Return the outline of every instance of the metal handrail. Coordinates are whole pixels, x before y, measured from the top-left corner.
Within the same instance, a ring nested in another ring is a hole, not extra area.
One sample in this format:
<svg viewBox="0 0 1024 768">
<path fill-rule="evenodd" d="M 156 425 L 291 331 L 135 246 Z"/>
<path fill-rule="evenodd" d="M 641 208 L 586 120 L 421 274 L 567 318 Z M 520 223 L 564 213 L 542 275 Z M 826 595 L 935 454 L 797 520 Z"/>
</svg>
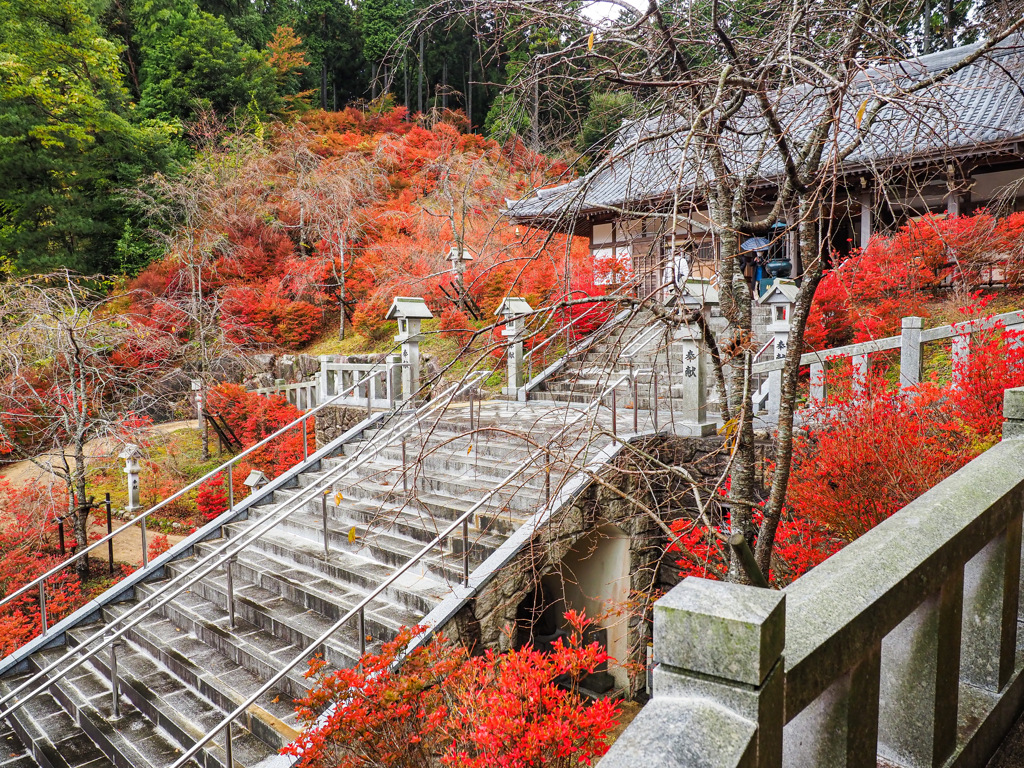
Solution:
<svg viewBox="0 0 1024 768">
<path fill-rule="evenodd" d="M 86 651 L 61 671 L 58 677 L 65 675 L 117 640 L 144 619 L 213 571 L 235 557 L 240 552 L 321 493 L 324 486 L 329 487 L 372 458 L 384 447 L 414 428 L 430 413 L 448 406 L 454 398 L 486 377 L 486 370 L 472 373 L 461 384 L 456 383 L 438 397 L 416 410 L 400 423 L 389 428 L 391 434 L 384 439 L 370 444 L 368 453 L 362 452 L 339 466 L 289 500 L 278 505 L 275 511 L 235 537 L 230 538 L 187 571 L 173 578 L 159 591 L 141 600 L 129 611 L 121 615 L 0 698 L 1 707 L 41 678 L 45 681 L 21 699 L 0 713 L 0 719 L 9 715 L 22 704 L 48 688 L 54 682 L 45 676 L 97 640 L 104 640 L 91 650 Z M 160 599 L 142 614 L 132 617 L 140 608 L 153 599 Z M 120 629 L 111 631 L 111 627 L 129 618 L 130 622 Z"/>
<path fill-rule="evenodd" d="M 586 310 L 579 316 L 557 330 L 550 336 L 539 344 L 533 347 L 524 354 L 524 362 L 529 360 L 533 353 L 543 348 L 557 338 L 559 334 L 571 327 L 580 321 L 604 303 L 599 301 Z M 623 289 L 631 284 L 627 281 L 618 287 L 610 296 L 622 295 Z"/>
<path fill-rule="evenodd" d="M 141 522 L 143 568 L 148 567 L 148 555 L 146 537 L 146 520 L 152 514 L 207 481 L 227 470 L 228 502 L 228 512 L 234 509 L 233 474 L 233 464 L 277 438 L 295 426 L 301 424 L 303 435 L 303 459 L 308 458 L 308 446 L 307 419 L 368 381 L 380 373 L 372 373 L 342 392 L 314 408 L 262 440 L 233 457 L 210 472 L 169 496 L 148 510 L 76 553 L 45 573 L 22 586 L 0 600 L 0 611 L 7 604 L 37 587 L 39 591 L 40 605 L 40 615 L 43 637 L 48 633 L 45 584 L 46 580 L 58 574 L 74 562 L 110 541 L 127 528 Z"/>
<path fill-rule="evenodd" d="M 237 717 L 245 712 L 261 697 L 273 688 L 315 649 L 325 644 L 333 634 L 354 617 L 358 617 L 359 632 L 363 629 L 365 607 L 382 593 L 440 543 L 462 525 L 463 543 L 463 588 L 469 588 L 469 573 L 468 520 L 496 494 L 533 465 L 539 457 L 550 453 L 545 447 L 533 453 L 513 470 L 500 484 L 491 489 L 468 510 L 455 519 L 449 526 L 402 565 L 300 653 L 181 756 L 170 768 L 180 768 L 208 744 L 218 732 L 225 731 L 226 765 L 232 765 L 231 726 Z M 601 404 L 605 395 L 630 378 L 632 374 L 626 373 L 594 399 L 578 417 L 564 426 L 548 442 L 552 442 L 585 417 L 592 408 Z M 360 644 L 363 651 L 364 638 L 361 634 Z"/>
</svg>

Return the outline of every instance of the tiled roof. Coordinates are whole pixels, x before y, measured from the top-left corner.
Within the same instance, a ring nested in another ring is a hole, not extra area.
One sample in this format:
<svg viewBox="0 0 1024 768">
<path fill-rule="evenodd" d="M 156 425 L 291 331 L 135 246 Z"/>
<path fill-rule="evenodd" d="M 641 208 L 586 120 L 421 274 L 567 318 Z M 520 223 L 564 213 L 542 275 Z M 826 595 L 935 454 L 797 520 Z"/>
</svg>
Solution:
<svg viewBox="0 0 1024 768">
<path fill-rule="evenodd" d="M 926 159 L 950 150 L 961 157 L 973 151 L 990 152 L 1005 143 L 1024 140 L 1024 36 L 1015 36 L 942 82 L 903 99 L 896 96 L 902 89 L 944 69 L 976 51 L 981 44 L 952 49 L 901 62 L 876 66 L 859 76 L 853 96 L 847 99 L 837 124 L 839 133 L 830 135 L 830 146 L 848 146 L 856 130 L 856 114 L 864 100 L 876 95 L 892 99 L 879 112 L 864 143 L 843 162 L 848 171 L 882 165 L 896 159 Z M 661 115 L 625 126 L 608 157 L 592 173 L 563 185 L 538 191 L 533 197 L 509 202 L 507 215 L 518 220 L 571 221 L 575 213 L 613 210 L 633 204 L 665 198 L 675 190 L 690 191 L 707 167 L 697 155 L 699 143 L 689 142 L 677 116 Z M 732 166 L 750 168 L 757 179 L 769 184 L 783 172 L 778 153 L 765 149 L 764 120 L 749 112 L 742 120 L 749 129 L 734 135 L 726 151 Z M 782 95 L 779 111 L 795 142 L 806 137 L 821 113 L 822 94 L 795 87 Z"/>
</svg>

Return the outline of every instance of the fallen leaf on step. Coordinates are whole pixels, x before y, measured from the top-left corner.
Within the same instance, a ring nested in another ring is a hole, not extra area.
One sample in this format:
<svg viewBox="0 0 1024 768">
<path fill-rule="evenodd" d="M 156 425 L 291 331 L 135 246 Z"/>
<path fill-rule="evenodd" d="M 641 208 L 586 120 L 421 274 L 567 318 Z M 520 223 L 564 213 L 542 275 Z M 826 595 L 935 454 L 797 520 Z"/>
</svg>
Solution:
<svg viewBox="0 0 1024 768">
<path fill-rule="evenodd" d="M 279 703 L 280 699 L 280 696 L 276 696 L 273 700 L 272 698 L 272 703 Z"/>
<path fill-rule="evenodd" d="M 356 539 L 356 528 L 352 527 L 348 534 L 348 539 L 349 543 L 354 543 Z"/>
</svg>

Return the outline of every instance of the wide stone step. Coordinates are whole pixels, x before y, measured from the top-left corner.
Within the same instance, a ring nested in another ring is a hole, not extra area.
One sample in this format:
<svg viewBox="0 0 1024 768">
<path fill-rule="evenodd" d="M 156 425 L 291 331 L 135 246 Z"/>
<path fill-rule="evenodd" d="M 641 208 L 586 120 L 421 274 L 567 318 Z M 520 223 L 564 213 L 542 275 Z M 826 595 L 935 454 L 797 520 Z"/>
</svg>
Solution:
<svg viewBox="0 0 1024 768">
<path fill-rule="evenodd" d="M 113 768 L 114 762 L 92 740 L 89 735 L 64 709 L 50 692 L 44 692 L 25 702 L 14 711 L 9 719 L 9 725 L 27 754 L 17 756 L 21 762 L 29 755 L 33 767 L 50 768 Z M 27 680 L 26 675 L 6 678 L 0 682 L 0 691 L 6 693 Z M 3 744 L 12 743 L 6 737 Z"/>
<path fill-rule="evenodd" d="M 240 618 L 234 630 L 229 627 L 226 611 L 193 593 L 184 593 L 159 611 L 184 633 L 190 633 L 197 639 L 220 652 L 236 663 L 263 679 L 270 679 L 303 649 Z M 282 680 L 282 686 L 291 696 L 300 696 L 307 688 L 301 674 L 303 670 L 297 668 Z M 328 660 L 340 666 L 348 666 L 354 661 L 355 655 L 347 652 L 335 642 L 328 649 Z M 139 585 L 144 595 L 153 590 L 152 585 Z"/>
<path fill-rule="evenodd" d="M 168 733 L 179 746 L 190 748 L 221 723 L 229 710 L 216 704 L 189 685 L 140 645 L 129 639 L 117 651 L 118 673 L 120 694 L 147 717 L 149 721 Z M 263 744 L 249 743 L 248 748 L 254 759 L 264 759 L 277 752 L 299 734 L 295 729 L 280 722 L 280 728 L 268 711 L 261 711 L 262 720 L 252 711 L 237 722 L 234 733 L 235 743 L 239 745 L 258 739 Z M 109 660 L 109 651 L 101 651 L 81 668 L 90 667 L 101 676 L 107 691 L 111 690 Z M 85 643 L 95 626 L 73 630 L 70 638 L 73 643 Z M 279 714 L 289 717 L 287 708 L 269 704 L 279 710 Z M 78 683 L 74 670 L 69 678 Z"/>
<path fill-rule="evenodd" d="M 328 540 L 331 553 L 340 557 L 352 555 L 370 559 L 387 567 L 387 575 L 405 564 L 421 551 L 423 544 L 374 530 L 369 533 L 357 529 L 354 543 L 348 540 L 353 527 L 328 520 Z M 277 531 L 294 534 L 320 545 L 322 558 L 323 534 L 322 516 L 305 513 L 295 513 L 275 527 Z M 428 554 L 421 559 L 422 567 L 434 575 L 442 582 L 453 583 L 461 579 L 462 558 L 453 553 L 448 555 L 447 550 Z M 470 549 L 470 559 L 473 566 L 482 562 L 496 548 L 488 541 Z"/>
<path fill-rule="evenodd" d="M 239 555 L 239 560 L 250 560 L 262 556 L 292 568 L 300 568 L 335 583 L 349 585 L 367 592 L 377 587 L 392 575 L 395 569 L 365 557 L 345 552 L 332 551 L 329 559 L 325 560 L 322 543 L 286 531 L 277 530 L 257 540 Z M 382 593 L 386 598 L 415 612 L 425 613 L 448 594 L 448 588 L 436 580 L 421 574 L 406 574 Z"/>
<path fill-rule="evenodd" d="M 177 680 L 189 687 L 223 715 L 237 708 L 259 689 L 265 681 L 227 656 L 180 629 L 164 616 L 149 616 L 125 634 L 138 659 L 155 660 Z M 280 688 L 271 688 L 237 722 L 273 748 L 279 749 L 297 736 L 298 726 L 291 697 Z M 130 609 L 126 603 L 108 612 L 108 621 Z M 119 656 L 119 673 L 122 657 L 127 660 L 134 654 L 122 652 Z"/>
<path fill-rule="evenodd" d="M 328 630 L 333 623 L 360 602 L 366 595 L 350 590 L 321 591 L 315 595 L 308 590 L 293 589 L 287 598 L 278 591 L 265 588 L 258 583 L 263 576 L 269 581 L 274 578 L 269 574 L 255 569 L 251 562 L 234 564 L 234 601 L 236 620 L 241 619 L 300 647 L 309 647 L 316 637 Z M 414 625 L 421 617 L 385 600 L 373 600 L 365 609 L 367 633 L 381 639 L 392 639 L 402 626 Z M 221 570 L 204 578 L 192 587 L 192 592 L 226 610 L 228 602 L 226 576 Z M 353 631 L 351 652 L 357 653 L 357 637 Z M 307 599 L 324 610 L 317 610 L 306 605 Z"/>
<path fill-rule="evenodd" d="M 174 763 L 190 745 L 177 742 L 169 732 L 157 725 L 126 695 L 119 696 L 119 717 L 114 716 L 110 683 L 91 662 L 86 662 L 64 675 L 55 678 L 48 690 L 64 710 L 85 732 L 89 740 L 117 766 L 151 766 L 155 768 L 166 768 Z M 268 747 L 247 734 L 249 738 L 241 739 L 239 759 L 260 761 L 272 752 Z M 195 762 L 210 767 L 224 764 L 221 751 L 214 745 L 208 750 L 203 750 L 203 758 Z M 42 652 L 32 657 L 33 664 L 46 664 L 62 653 L 61 649 Z"/>
</svg>

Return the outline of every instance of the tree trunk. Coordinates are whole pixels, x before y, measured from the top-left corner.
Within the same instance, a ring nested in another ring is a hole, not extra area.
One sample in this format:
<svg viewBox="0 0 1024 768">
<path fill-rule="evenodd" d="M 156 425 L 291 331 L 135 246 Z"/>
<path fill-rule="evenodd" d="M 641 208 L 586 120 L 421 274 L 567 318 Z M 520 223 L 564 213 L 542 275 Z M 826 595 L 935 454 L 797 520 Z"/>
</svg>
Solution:
<svg viewBox="0 0 1024 768">
<path fill-rule="evenodd" d="M 425 36 L 421 31 L 419 41 L 419 60 L 418 83 L 418 111 L 422 114 L 424 110 L 424 79 L 425 57 Z"/>
<path fill-rule="evenodd" d="M 932 48 L 932 9 L 931 0 L 923 0 L 922 27 L 922 52 L 926 54 L 930 53 Z"/>
</svg>

